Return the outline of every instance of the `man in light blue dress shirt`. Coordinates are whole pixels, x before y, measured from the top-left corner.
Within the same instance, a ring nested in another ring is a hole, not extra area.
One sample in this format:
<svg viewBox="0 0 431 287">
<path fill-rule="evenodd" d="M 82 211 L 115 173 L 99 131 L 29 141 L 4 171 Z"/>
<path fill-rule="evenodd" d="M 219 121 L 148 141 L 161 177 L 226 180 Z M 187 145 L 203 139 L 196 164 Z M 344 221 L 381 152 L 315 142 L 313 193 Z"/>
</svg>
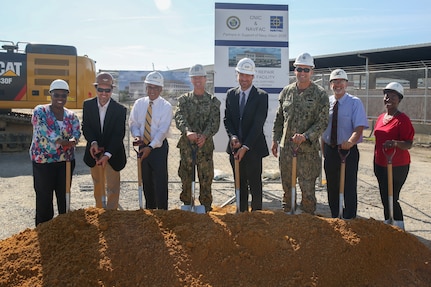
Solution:
<svg viewBox="0 0 431 287">
<path fill-rule="evenodd" d="M 339 215 L 341 155 L 350 154 L 346 157 L 345 168 L 344 195 L 344 208 L 342 214 L 342 218 L 347 219 L 352 219 L 356 217 L 357 213 L 357 176 L 359 160 L 359 151 L 357 147 L 358 143 L 362 142 L 362 136 L 363 130 L 368 128 L 368 123 L 364 107 L 360 99 L 347 93 L 346 90 L 348 82 L 348 78 L 346 72 L 341 69 L 335 69 L 330 76 L 330 86 L 335 95 L 329 96 L 330 108 L 330 116 L 328 125 L 322 136 L 322 143 L 324 147 L 323 155 L 324 157 L 324 167 L 327 183 L 328 200 L 331 212 L 331 216 L 336 219 Z M 337 115 L 337 121 L 333 125 L 333 118 L 334 110 Z M 336 133 L 332 133 L 332 127 L 336 128 Z M 331 136 L 336 138 L 331 142 Z M 338 107 L 334 109 L 337 102 Z"/>
</svg>

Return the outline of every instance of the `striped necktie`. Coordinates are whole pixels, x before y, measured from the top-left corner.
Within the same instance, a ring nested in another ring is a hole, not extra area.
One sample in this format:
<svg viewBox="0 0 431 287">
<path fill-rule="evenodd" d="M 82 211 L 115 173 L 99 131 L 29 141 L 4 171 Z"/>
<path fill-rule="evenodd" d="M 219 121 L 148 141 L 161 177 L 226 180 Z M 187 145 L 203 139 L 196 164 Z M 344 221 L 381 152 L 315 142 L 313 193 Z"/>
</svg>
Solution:
<svg viewBox="0 0 431 287">
<path fill-rule="evenodd" d="M 144 136 L 144 144 L 147 145 L 151 142 L 151 129 L 152 113 L 152 109 L 153 101 L 150 101 L 147 109 L 145 125 Z"/>
</svg>

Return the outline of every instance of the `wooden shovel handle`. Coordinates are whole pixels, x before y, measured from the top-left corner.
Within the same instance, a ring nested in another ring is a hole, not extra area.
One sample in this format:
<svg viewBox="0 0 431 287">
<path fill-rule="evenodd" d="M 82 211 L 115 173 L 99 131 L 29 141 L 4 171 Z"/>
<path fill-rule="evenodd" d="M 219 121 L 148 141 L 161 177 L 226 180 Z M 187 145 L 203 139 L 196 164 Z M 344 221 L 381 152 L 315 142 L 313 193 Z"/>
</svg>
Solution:
<svg viewBox="0 0 431 287">
<path fill-rule="evenodd" d="M 345 178 L 345 162 L 343 162 L 341 163 L 340 174 L 340 183 L 339 192 L 340 194 L 344 194 Z"/>
<path fill-rule="evenodd" d="M 388 195 L 389 197 L 393 196 L 393 174 L 392 163 L 388 163 L 387 165 L 388 183 Z"/>
<path fill-rule="evenodd" d="M 239 160 L 237 159 L 234 160 L 235 166 L 234 165 L 235 173 L 235 189 L 240 189 L 240 173 Z"/>
<path fill-rule="evenodd" d="M 393 196 L 393 177 L 392 164 L 392 160 L 395 154 L 396 150 L 396 148 L 393 148 L 392 152 L 389 152 L 389 149 L 386 149 L 384 146 L 382 149 L 387 159 L 387 165 L 388 183 L 388 195 L 389 197 Z"/>
<path fill-rule="evenodd" d="M 66 161 L 66 212 L 69 212 L 70 210 L 70 200 L 71 182 L 71 176 L 72 178 L 71 171 L 71 163 L 70 161 Z"/>
<path fill-rule="evenodd" d="M 292 169 L 291 186 L 292 188 L 296 188 L 297 169 L 297 158 L 298 157 L 294 156 L 292 158 Z"/>
<path fill-rule="evenodd" d="M 66 193 L 70 193 L 71 183 L 71 163 L 70 161 L 66 161 Z"/>
</svg>

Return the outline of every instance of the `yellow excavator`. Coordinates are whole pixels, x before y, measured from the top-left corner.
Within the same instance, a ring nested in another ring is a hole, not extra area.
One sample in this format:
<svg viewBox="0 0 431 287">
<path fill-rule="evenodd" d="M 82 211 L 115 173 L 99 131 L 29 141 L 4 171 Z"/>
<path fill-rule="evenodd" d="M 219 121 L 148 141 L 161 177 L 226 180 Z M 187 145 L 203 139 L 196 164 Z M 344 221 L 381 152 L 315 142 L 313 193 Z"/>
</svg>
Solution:
<svg viewBox="0 0 431 287">
<path fill-rule="evenodd" d="M 7 41 L 0 40 L 1 47 L 0 52 L 0 152 L 21 151 L 29 148 L 32 136 L 31 113 L 24 110 L 32 109 L 39 104 L 50 103 L 49 88 L 50 83 L 56 79 L 62 79 L 69 83 L 70 91 L 66 107 L 70 109 L 82 109 L 82 104 L 85 99 L 95 96 L 94 84 L 96 75 L 95 61 L 86 56 L 77 56 L 77 50 L 74 46 L 45 44 L 37 44 Z"/>
</svg>

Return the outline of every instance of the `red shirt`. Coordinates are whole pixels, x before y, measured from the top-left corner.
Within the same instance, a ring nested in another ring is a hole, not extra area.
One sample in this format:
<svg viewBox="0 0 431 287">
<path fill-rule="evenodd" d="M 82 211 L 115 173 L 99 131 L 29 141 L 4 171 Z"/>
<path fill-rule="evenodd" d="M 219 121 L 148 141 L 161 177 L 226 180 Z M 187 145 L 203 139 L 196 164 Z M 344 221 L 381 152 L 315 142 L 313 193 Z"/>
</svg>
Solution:
<svg viewBox="0 0 431 287">
<path fill-rule="evenodd" d="M 381 114 L 377 119 L 374 132 L 376 145 L 375 143 L 374 160 L 377 165 L 387 167 L 387 159 L 383 151 L 383 145 L 387 140 L 408 141 L 413 141 L 414 136 L 415 132 L 409 117 L 403 113 L 399 113 L 384 126 L 383 119 L 385 114 Z M 402 166 L 410 164 L 410 155 L 408 150 L 404 150 L 397 148 L 395 154 L 392 160 L 392 166 Z M 394 151 L 392 149 L 388 149 L 386 153 L 390 154 Z"/>
</svg>

